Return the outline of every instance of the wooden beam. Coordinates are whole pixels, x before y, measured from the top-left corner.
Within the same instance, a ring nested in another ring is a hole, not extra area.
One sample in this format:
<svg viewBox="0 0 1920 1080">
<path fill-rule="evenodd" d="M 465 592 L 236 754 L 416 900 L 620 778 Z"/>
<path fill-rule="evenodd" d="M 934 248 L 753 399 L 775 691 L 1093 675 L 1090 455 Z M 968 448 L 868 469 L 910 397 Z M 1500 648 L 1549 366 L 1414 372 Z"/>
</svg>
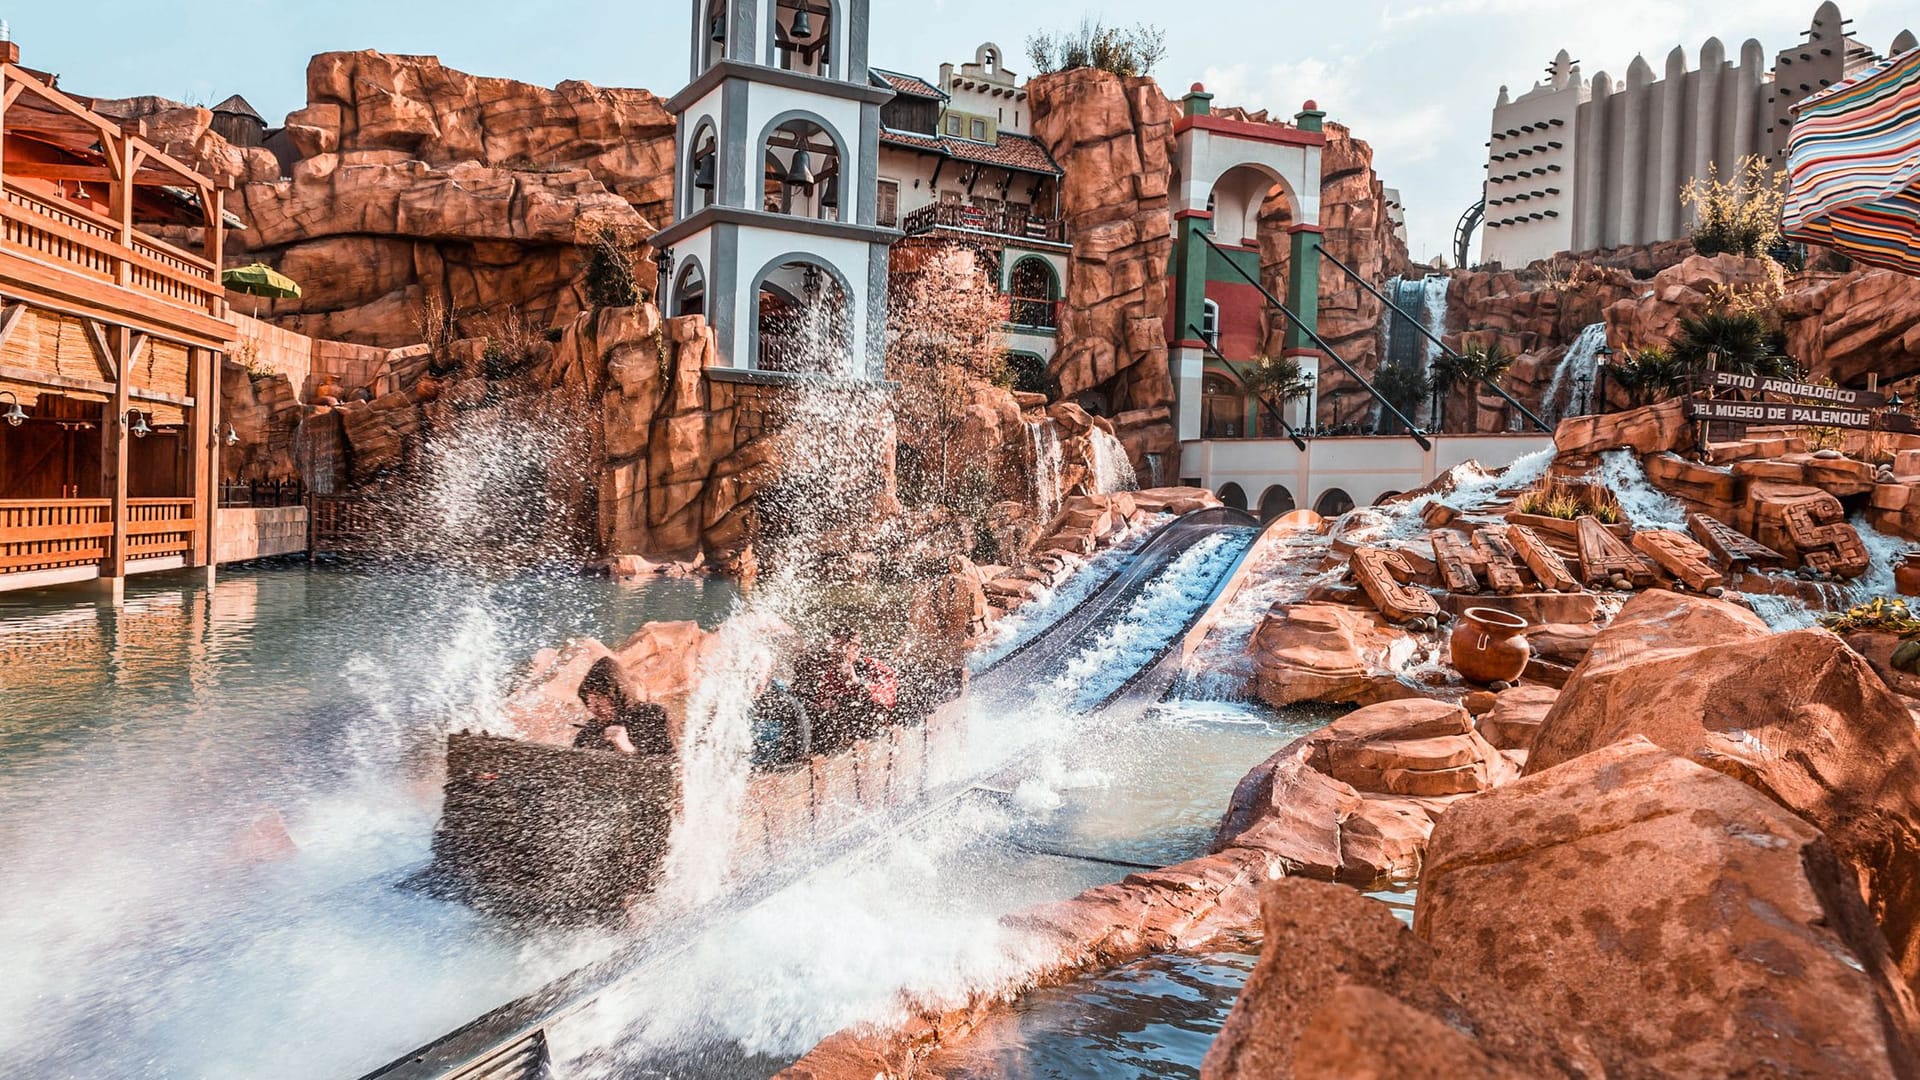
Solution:
<svg viewBox="0 0 1920 1080">
<path fill-rule="evenodd" d="M 124 370 L 119 366 L 117 356 L 109 340 L 107 324 L 89 318 L 84 322 L 97 356 L 110 380 L 121 380 Z"/>
<path fill-rule="evenodd" d="M 111 183 L 115 178 L 111 171 L 104 166 L 80 164 L 52 163 L 21 160 L 10 163 L 5 171 L 8 176 L 63 181 L 95 182 L 105 184 Z"/>
<path fill-rule="evenodd" d="M 23 303 L 16 303 L 5 307 L 4 312 L 0 312 L 0 348 L 4 346 L 20 323 L 27 309 L 27 305 Z"/>
<path fill-rule="evenodd" d="M 105 578 L 125 578 L 128 553 L 129 441 L 126 416 L 130 405 L 127 380 L 123 377 L 116 379 L 110 414 L 103 425 L 104 447 L 103 462 L 108 471 L 110 482 L 105 490 L 111 500 L 110 519 L 114 526 L 108 555 L 100 571 Z M 130 369 L 131 331 L 124 327 L 114 327 L 111 336 L 116 356 L 122 361 L 116 369 L 123 374 Z"/>
<path fill-rule="evenodd" d="M 0 379 L 59 390 L 73 390 L 113 397 L 117 389 L 113 382 L 45 372 L 35 369 L 0 364 Z M 164 403 L 186 408 L 195 407 L 198 398 L 129 386 L 128 393 L 130 398 L 144 401 Z"/>
</svg>

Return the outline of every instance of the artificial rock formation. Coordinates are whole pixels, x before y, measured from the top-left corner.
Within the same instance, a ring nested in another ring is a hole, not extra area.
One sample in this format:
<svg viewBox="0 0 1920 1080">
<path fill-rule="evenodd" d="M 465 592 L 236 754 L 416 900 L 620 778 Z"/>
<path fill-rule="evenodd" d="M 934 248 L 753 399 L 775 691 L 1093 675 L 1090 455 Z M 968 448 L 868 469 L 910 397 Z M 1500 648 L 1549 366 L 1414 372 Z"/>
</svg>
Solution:
<svg viewBox="0 0 1920 1080">
<path fill-rule="evenodd" d="M 1415 696 L 1417 691 L 1401 682 L 1395 673 L 1410 660 L 1419 643 L 1409 634 L 1389 625 L 1381 616 L 1367 609 L 1327 603 L 1278 604 L 1261 619 L 1247 645 L 1253 664 L 1252 691 L 1275 709 L 1306 701 L 1364 704 Z"/>
<path fill-rule="evenodd" d="M 168 111 L 169 146 L 190 153 L 197 167 L 240 184 L 227 204 L 251 226 L 233 234 L 228 253 L 235 261 L 266 260 L 302 284 L 304 297 L 261 306 L 279 324 L 322 338 L 394 347 L 422 340 L 421 312 L 431 298 L 455 316 L 455 337 L 482 332 L 486 320 L 517 309 L 536 330 L 560 323 L 586 307 L 582 281 L 587 249 L 603 227 L 635 240 L 670 222 L 674 124 L 659 98 L 647 91 L 601 88 L 574 81 L 550 89 L 450 70 L 435 58 L 363 52 L 317 54 L 308 65 L 308 107 L 290 115 L 275 155 L 262 147 L 239 151 L 209 132 L 202 118 Z"/>
<path fill-rule="evenodd" d="M 1824 832 L 1883 930 L 1906 981 L 1920 979 L 1920 738 L 1906 705 L 1881 682 L 1867 661 L 1830 633 L 1813 629 L 1773 635 L 1750 611 L 1730 603 L 1655 590 L 1637 595 L 1601 633 L 1540 726 L 1530 748 L 1527 775 L 1551 769 L 1635 734 L 1706 766 L 1745 781 Z"/>
</svg>

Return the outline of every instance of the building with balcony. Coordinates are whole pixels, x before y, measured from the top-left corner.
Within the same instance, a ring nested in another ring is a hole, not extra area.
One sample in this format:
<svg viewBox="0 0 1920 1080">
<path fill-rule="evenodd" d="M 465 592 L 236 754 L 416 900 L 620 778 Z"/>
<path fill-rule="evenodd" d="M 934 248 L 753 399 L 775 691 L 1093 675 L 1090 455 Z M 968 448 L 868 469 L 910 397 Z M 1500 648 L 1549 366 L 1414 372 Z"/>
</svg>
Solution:
<svg viewBox="0 0 1920 1080">
<path fill-rule="evenodd" d="M 218 476 L 220 363 L 232 334 L 219 274 L 226 217 L 223 190 L 146 139 L 140 121 L 121 122 L 92 110 L 90 101 L 58 90 L 55 77 L 20 66 L 17 44 L 0 43 L 0 380 L 0 591 L 98 579 L 117 598 L 127 574 L 212 565 Z"/>
<path fill-rule="evenodd" d="M 1031 132 L 1027 93 L 1019 76 L 1005 67 L 1003 49 L 988 42 L 977 49 L 972 63 L 942 65 L 937 83 L 916 76 L 875 68 L 871 74 L 875 85 L 892 90 L 895 97 L 881 108 L 878 190 L 879 225 L 899 227 L 906 235 L 901 245 L 958 241 L 974 247 L 1010 302 L 1004 341 L 1009 355 L 1043 367 L 1053 359 L 1070 249 L 1059 207 L 1062 170 Z"/>
</svg>

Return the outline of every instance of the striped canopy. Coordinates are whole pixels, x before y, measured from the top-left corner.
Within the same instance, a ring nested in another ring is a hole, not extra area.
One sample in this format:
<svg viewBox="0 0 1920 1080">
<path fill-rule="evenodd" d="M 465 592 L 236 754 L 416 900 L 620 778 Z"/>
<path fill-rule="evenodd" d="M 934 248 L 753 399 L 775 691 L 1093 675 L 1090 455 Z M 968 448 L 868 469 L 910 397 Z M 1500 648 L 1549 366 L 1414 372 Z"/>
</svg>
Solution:
<svg viewBox="0 0 1920 1080">
<path fill-rule="evenodd" d="M 1920 275 L 1920 53 L 1919 49 L 1901 54 L 1856 77 L 1834 85 L 1798 105 L 1790 139 L 1789 186 L 1782 220 L 1788 239 L 1834 248 L 1860 262 Z"/>
</svg>

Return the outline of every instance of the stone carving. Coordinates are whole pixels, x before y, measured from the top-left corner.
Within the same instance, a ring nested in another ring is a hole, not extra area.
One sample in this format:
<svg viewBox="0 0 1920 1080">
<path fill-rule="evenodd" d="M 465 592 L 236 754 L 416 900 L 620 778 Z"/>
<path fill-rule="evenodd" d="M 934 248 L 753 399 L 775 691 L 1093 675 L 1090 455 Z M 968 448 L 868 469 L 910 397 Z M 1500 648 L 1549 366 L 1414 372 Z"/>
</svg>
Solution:
<svg viewBox="0 0 1920 1080">
<path fill-rule="evenodd" d="M 1634 534 L 1633 545 L 1668 573 L 1691 589 L 1703 592 L 1711 588 L 1723 587 L 1723 577 L 1710 565 L 1711 553 L 1683 533 L 1671 530 L 1649 530 Z"/>
<path fill-rule="evenodd" d="M 1443 530 L 1432 533 L 1431 540 L 1441 586 L 1450 593 L 1469 594 L 1479 593 L 1481 586 L 1475 567 L 1481 560 L 1468 546 L 1467 541 L 1458 532 Z"/>
<path fill-rule="evenodd" d="M 1482 572 L 1487 582 L 1498 594 L 1510 594 L 1522 592 L 1525 588 L 1525 578 L 1519 564 L 1518 554 L 1502 528 L 1482 528 L 1473 535 L 1473 546 L 1482 564 Z"/>
<path fill-rule="evenodd" d="M 1423 590 L 1403 583 L 1413 572 L 1412 566 L 1401 553 L 1382 548 L 1360 547 L 1351 556 L 1350 571 L 1376 607 L 1390 620 L 1397 622 L 1440 616 L 1440 608 L 1432 596 Z"/>
<path fill-rule="evenodd" d="M 1854 528 L 1845 521 L 1845 511 L 1838 499 L 1823 492 L 1821 497 L 1793 503 L 1785 508 L 1786 530 L 1805 565 L 1815 570 L 1849 578 L 1863 574 L 1870 566 L 1870 556 Z"/>
<path fill-rule="evenodd" d="M 1590 585 L 1608 584 L 1618 579 L 1633 585 L 1649 582 L 1652 578 L 1645 564 L 1633 551 L 1596 519 L 1590 516 L 1583 516 L 1577 520 L 1578 559 L 1583 579 Z"/>
<path fill-rule="evenodd" d="M 1556 552 L 1530 527 L 1522 525 L 1509 525 L 1506 534 L 1512 547 L 1522 561 L 1546 590 L 1556 592 L 1580 592 L 1580 586 L 1569 570 L 1563 558 Z"/>
<path fill-rule="evenodd" d="M 1688 516 L 1688 531 L 1695 541 L 1707 549 L 1719 563 L 1736 572 L 1742 572 L 1751 567 L 1769 568 L 1784 565 L 1785 557 L 1778 552 L 1761 544 L 1709 515 L 1696 513 Z"/>
</svg>

